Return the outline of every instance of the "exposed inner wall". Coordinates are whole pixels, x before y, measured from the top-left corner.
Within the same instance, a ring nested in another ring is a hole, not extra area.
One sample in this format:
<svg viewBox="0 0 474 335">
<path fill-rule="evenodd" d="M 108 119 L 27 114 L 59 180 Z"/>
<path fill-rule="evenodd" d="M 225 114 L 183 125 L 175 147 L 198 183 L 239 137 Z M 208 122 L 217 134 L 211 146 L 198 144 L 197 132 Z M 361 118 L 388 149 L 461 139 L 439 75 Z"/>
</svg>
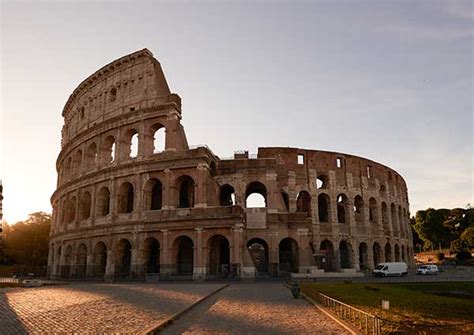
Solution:
<svg viewBox="0 0 474 335">
<path fill-rule="evenodd" d="M 368 159 L 340 153 L 292 148 L 259 148 L 257 158 L 250 158 L 246 152 L 237 152 L 232 160 L 219 159 L 208 147 L 189 148 L 181 120 L 181 99 L 170 91 L 158 61 L 145 49 L 121 58 L 105 66 L 81 83 L 68 100 L 64 109 L 63 145 L 57 161 L 58 185 L 52 197 L 53 219 L 48 267 L 51 277 L 76 278 L 129 278 L 140 279 L 183 275 L 195 278 L 306 275 L 319 275 L 326 272 L 354 274 L 384 261 L 404 261 L 413 266 L 413 250 L 409 222 L 409 207 L 406 184 L 396 171 Z M 255 209 L 251 197 L 260 198 L 261 206 Z"/>
</svg>

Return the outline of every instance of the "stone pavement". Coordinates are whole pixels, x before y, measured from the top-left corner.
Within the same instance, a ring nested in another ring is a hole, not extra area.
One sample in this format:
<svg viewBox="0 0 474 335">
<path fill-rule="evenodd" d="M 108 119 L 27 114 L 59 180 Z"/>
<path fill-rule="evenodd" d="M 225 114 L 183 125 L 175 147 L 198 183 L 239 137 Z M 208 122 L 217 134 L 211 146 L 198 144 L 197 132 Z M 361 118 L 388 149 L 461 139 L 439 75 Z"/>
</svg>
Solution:
<svg viewBox="0 0 474 335">
<path fill-rule="evenodd" d="M 223 285 L 219 284 L 148 284 L 140 283 L 118 284 L 101 284 L 86 283 L 63 286 L 32 288 L 20 288 L 0 289 L 0 335 L 16 334 L 93 334 L 130 334 L 140 332 L 155 323 L 163 320 L 181 311 L 190 305 Z"/>
<path fill-rule="evenodd" d="M 186 313 L 163 331 L 163 334 L 290 334 L 351 334 L 303 299 L 294 299 L 290 291 L 280 283 L 244 283 L 242 284 L 233 284 L 209 298 Z"/>
<path fill-rule="evenodd" d="M 108 284 L 85 283 L 69 285 L 32 288 L 18 288 L 0 289 L 0 335 L 20 334 L 135 334 L 181 311 L 208 294 L 223 286 L 223 284 L 193 283 L 159 284 L 132 283 L 124 284 Z M 302 299 L 297 300 L 293 299 L 289 290 L 280 283 L 243 283 L 232 284 L 191 309 L 164 330 L 165 334 L 302 334 L 345 334 L 344 329 Z"/>
</svg>

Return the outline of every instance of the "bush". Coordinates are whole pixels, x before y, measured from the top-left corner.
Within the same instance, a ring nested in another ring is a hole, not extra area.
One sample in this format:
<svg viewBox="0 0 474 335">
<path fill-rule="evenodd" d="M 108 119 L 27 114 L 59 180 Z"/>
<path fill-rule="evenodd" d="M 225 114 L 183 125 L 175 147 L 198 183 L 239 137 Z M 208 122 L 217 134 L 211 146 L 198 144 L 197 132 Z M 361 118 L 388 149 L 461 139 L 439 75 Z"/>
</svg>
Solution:
<svg viewBox="0 0 474 335">
<path fill-rule="evenodd" d="M 466 250 L 460 250 L 456 255 L 456 259 L 460 261 L 462 261 L 467 260 L 472 258 L 470 251 Z"/>
<path fill-rule="evenodd" d="M 444 260 L 445 258 L 445 257 L 444 253 L 440 252 L 439 251 L 436 255 L 436 259 L 440 262 Z"/>
</svg>

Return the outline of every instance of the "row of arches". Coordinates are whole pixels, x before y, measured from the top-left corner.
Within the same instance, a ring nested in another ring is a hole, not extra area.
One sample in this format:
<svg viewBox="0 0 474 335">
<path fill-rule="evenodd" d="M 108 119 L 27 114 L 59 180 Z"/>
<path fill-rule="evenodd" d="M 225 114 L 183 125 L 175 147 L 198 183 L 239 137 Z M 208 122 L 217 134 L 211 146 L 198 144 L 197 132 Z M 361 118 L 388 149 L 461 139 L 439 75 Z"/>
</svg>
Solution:
<svg viewBox="0 0 474 335">
<path fill-rule="evenodd" d="M 61 202 L 60 215 L 59 223 L 67 223 L 88 219 L 93 215 L 92 210 L 92 199 L 91 192 L 86 190 L 80 193 L 79 199 L 74 195 L 66 199 Z M 186 174 L 176 179 L 174 188 L 177 190 L 176 201 L 177 208 L 185 208 L 194 207 L 195 185 L 194 179 Z M 162 209 L 163 203 L 163 193 L 164 189 L 160 180 L 156 178 L 151 178 L 144 184 L 143 193 L 143 199 L 145 203 L 145 210 L 158 210 Z M 119 187 L 115 196 L 116 202 L 116 213 L 131 213 L 135 211 L 135 200 L 137 196 L 134 185 L 130 182 L 123 182 Z M 97 193 L 95 217 L 102 217 L 111 214 L 112 202 L 112 194 L 108 187 L 102 186 Z"/>
<path fill-rule="evenodd" d="M 158 153 L 164 151 L 166 146 L 166 128 L 160 123 L 155 123 L 144 134 L 140 135 L 137 128 L 131 128 L 123 132 L 119 141 L 114 135 L 109 134 L 97 140 L 87 143 L 85 148 L 76 149 L 69 157 L 64 160 L 64 164 L 61 168 L 60 175 L 63 181 L 78 175 L 87 169 L 93 168 L 97 166 L 105 166 L 114 162 L 118 159 L 123 160 L 136 158 L 139 154 L 148 155 Z M 146 143 L 149 138 L 152 143 Z"/>
<path fill-rule="evenodd" d="M 355 251 L 351 243 L 346 240 L 340 240 L 338 247 L 338 255 L 336 255 L 335 249 L 333 243 L 328 240 L 322 240 L 320 247 L 320 255 L 322 258 L 318 260 L 318 267 L 324 269 L 329 272 L 335 271 L 338 269 L 345 269 L 354 268 L 356 262 L 358 262 L 359 267 L 361 270 L 368 269 L 382 262 L 404 262 L 408 263 L 410 250 L 409 248 L 402 245 L 395 244 L 393 250 L 390 243 L 388 241 L 383 248 L 381 246 L 378 242 L 374 242 L 371 247 L 371 252 L 373 259 L 369 263 L 369 245 L 365 242 L 359 243 L 357 252 L 358 256 L 356 260 Z"/>
</svg>

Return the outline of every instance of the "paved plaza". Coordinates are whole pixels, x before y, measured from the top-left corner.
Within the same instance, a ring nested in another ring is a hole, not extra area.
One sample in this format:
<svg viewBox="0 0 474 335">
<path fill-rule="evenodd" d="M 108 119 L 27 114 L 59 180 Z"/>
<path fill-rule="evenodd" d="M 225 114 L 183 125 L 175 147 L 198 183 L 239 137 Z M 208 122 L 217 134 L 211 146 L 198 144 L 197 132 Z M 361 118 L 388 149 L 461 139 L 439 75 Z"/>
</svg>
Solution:
<svg viewBox="0 0 474 335">
<path fill-rule="evenodd" d="M 224 286 L 223 284 L 193 283 L 160 284 L 129 283 L 125 284 L 101 284 L 85 283 L 59 286 L 32 288 L 16 288 L 0 289 L 0 334 L 98 334 L 137 334 L 183 310 L 202 298 Z M 290 291 L 280 283 L 252 283 L 250 284 L 233 284 L 213 295 L 185 313 L 165 329 L 165 334 L 217 333 L 222 334 L 308 334 L 316 332 L 320 334 L 340 334 L 345 332 L 340 326 L 302 299 L 296 300 L 292 298 Z"/>
</svg>

